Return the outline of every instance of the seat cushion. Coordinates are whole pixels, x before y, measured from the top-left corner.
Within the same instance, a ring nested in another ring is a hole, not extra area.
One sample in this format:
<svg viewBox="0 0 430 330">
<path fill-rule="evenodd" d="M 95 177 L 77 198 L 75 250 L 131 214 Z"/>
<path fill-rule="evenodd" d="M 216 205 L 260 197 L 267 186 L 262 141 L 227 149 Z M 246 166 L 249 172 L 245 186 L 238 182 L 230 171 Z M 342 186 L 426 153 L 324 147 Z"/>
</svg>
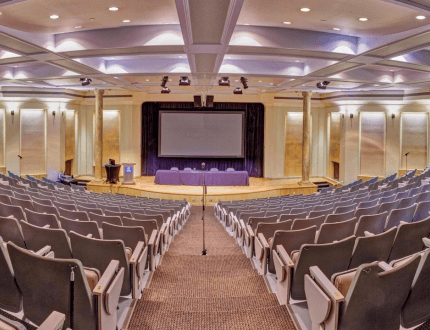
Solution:
<svg viewBox="0 0 430 330">
<path fill-rule="evenodd" d="M 337 276 L 336 277 L 334 282 L 334 286 L 339 290 L 344 297 L 346 296 L 348 292 L 356 273 L 356 271 L 351 271 L 351 272 Z"/>
<path fill-rule="evenodd" d="M 93 271 L 94 270 L 86 269 L 84 268 L 85 275 L 91 291 L 93 291 L 97 284 L 99 280 L 99 276 L 98 276 L 97 272 Z"/>
</svg>

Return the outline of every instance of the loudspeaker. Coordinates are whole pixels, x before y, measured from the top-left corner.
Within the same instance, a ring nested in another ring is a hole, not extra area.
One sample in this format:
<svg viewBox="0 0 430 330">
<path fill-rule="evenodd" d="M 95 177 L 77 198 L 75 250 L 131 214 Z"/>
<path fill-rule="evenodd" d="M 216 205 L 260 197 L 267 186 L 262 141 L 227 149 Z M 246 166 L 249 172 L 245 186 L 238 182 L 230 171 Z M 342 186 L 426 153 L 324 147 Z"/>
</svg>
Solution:
<svg viewBox="0 0 430 330">
<path fill-rule="evenodd" d="M 202 99 L 201 95 L 194 95 L 194 107 L 197 108 L 201 108 L 202 106 Z"/>
<path fill-rule="evenodd" d="M 205 106 L 208 107 L 213 107 L 214 105 L 214 95 L 207 95 L 206 98 L 206 102 Z"/>
</svg>

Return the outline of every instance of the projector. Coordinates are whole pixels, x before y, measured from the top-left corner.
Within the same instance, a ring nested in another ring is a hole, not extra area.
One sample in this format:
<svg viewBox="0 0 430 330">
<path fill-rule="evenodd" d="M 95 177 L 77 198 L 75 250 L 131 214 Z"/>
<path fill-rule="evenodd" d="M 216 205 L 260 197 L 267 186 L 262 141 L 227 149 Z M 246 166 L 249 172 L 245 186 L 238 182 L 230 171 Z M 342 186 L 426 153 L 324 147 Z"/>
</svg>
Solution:
<svg viewBox="0 0 430 330">
<path fill-rule="evenodd" d="M 219 86 L 222 86 L 229 87 L 230 85 L 229 77 L 221 77 L 221 79 L 219 81 Z"/>
</svg>

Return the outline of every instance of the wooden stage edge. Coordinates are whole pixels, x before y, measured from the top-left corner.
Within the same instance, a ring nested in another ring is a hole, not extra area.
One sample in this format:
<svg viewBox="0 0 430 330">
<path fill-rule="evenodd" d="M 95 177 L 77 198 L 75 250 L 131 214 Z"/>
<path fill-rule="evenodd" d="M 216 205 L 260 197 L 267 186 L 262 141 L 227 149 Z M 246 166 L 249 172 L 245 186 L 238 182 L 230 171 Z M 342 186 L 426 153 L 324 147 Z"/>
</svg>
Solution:
<svg viewBox="0 0 430 330">
<path fill-rule="evenodd" d="M 285 195 L 310 194 L 317 192 L 317 186 L 313 184 L 309 186 L 302 186 L 299 184 L 300 178 L 284 179 L 276 179 L 250 178 L 250 186 L 208 186 L 207 191 L 206 204 L 211 205 L 219 201 L 225 201 L 242 200 L 273 197 Z M 90 182 L 87 185 L 87 189 L 98 193 L 115 193 L 161 199 L 180 200 L 185 199 L 192 204 L 201 204 L 202 186 L 188 186 L 160 185 L 154 183 L 154 176 L 135 178 L 136 185 L 113 184 Z M 311 182 L 326 182 L 332 185 L 337 183 L 329 178 L 321 177 L 312 177 Z M 80 180 L 93 179 L 92 177 L 79 177 Z"/>
</svg>

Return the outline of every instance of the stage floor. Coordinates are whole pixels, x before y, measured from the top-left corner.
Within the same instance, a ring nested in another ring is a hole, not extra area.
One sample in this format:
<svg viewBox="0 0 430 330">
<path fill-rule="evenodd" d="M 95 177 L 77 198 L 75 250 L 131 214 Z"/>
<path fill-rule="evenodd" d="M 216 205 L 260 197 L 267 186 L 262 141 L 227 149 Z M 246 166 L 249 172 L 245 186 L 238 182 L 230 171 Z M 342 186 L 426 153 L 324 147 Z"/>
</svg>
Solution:
<svg viewBox="0 0 430 330">
<path fill-rule="evenodd" d="M 207 186 L 207 203 L 212 204 L 220 200 L 225 201 L 273 197 L 282 195 L 305 194 L 310 194 L 317 191 L 317 185 L 305 186 L 300 186 L 298 183 L 301 179 L 271 179 L 257 178 L 249 177 L 250 186 Z M 88 183 L 87 188 L 95 192 L 108 192 L 117 193 L 154 198 L 181 200 L 185 198 L 189 202 L 197 204 L 201 202 L 202 186 L 168 185 L 160 185 L 154 183 L 155 176 L 153 176 L 135 178 L 135 185 L 110 184 L 92 182 Z M 334 182 L 329 179 L 321 177 L 310 178 L 312 182 L 328 182 L 332 185 Z M 84 177 L 80 176 L 78 180 L 90 180 L 95 179 L 92 177 Z"/>
</svg>

